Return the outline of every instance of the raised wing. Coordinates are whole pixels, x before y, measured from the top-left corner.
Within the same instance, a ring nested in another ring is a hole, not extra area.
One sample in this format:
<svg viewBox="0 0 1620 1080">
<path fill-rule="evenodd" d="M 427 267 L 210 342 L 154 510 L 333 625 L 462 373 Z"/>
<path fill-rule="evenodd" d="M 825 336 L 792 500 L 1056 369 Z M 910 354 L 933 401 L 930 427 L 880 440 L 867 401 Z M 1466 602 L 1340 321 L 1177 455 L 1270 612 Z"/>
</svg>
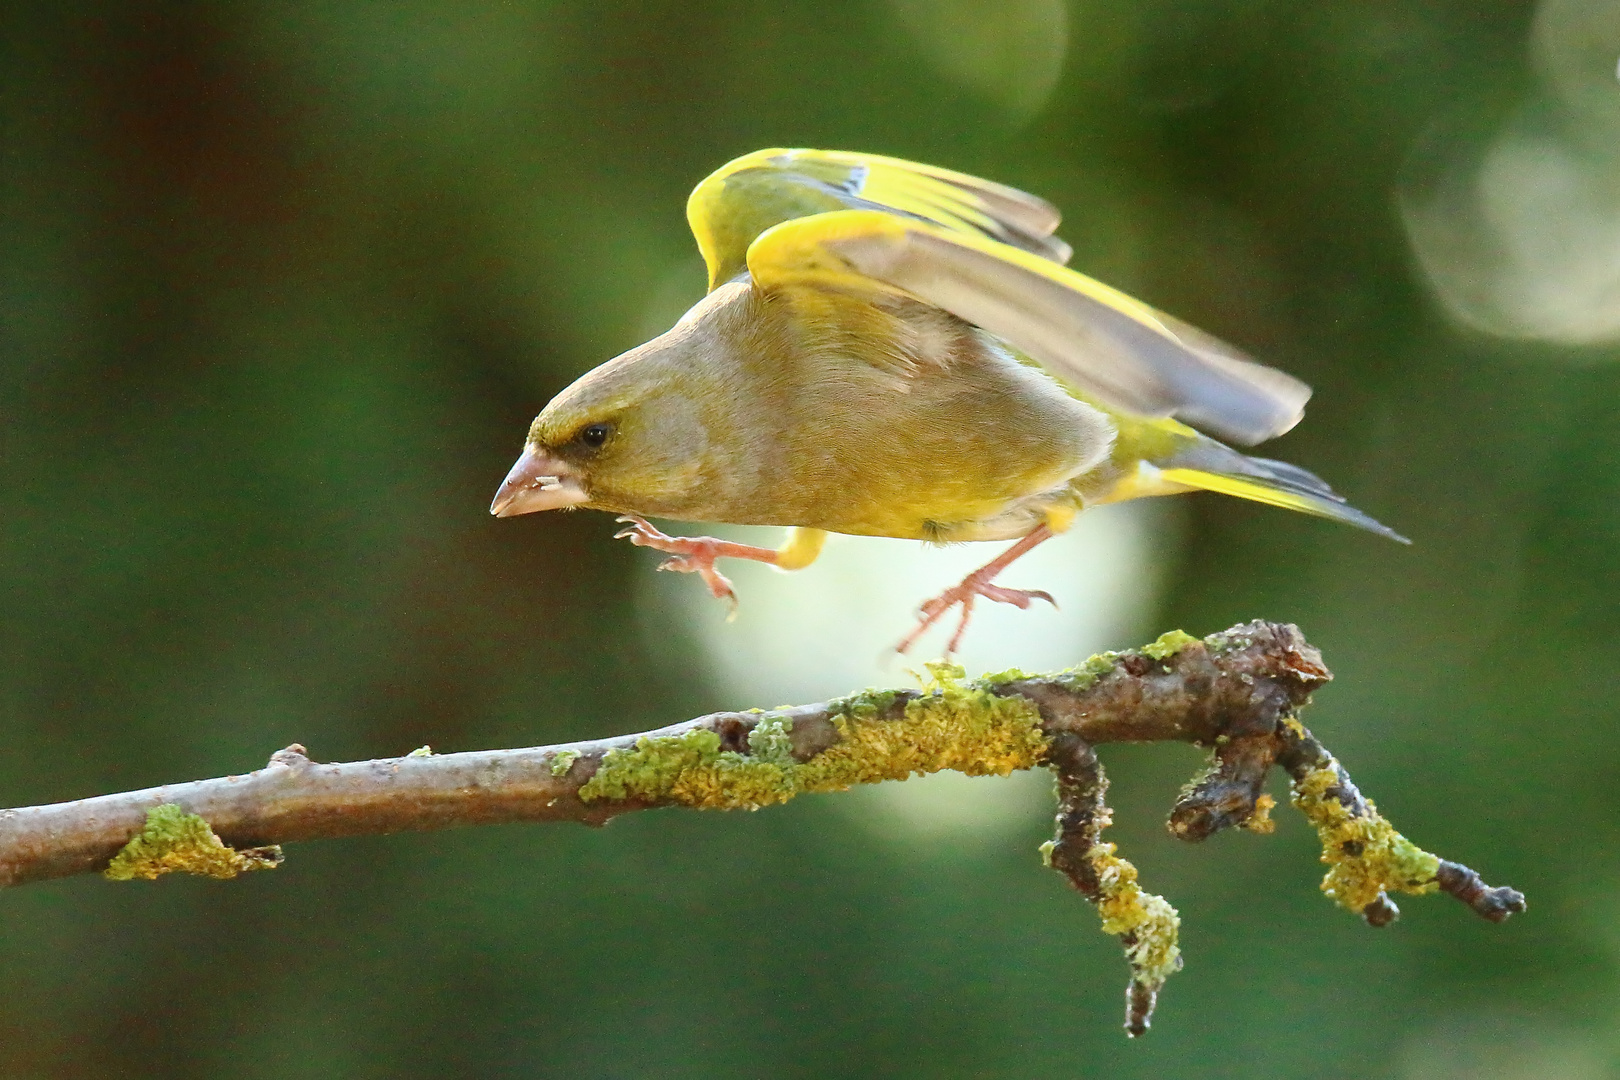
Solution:
<svg viewBox="0 0 1620 1080">
<path fill-rule="evenodd" d="M 687 201 L 688 220 L 709 269 L 710 290 L 747 270 L 746 253 L 755 239 L 769 228 L 792 219 L 845 209 L 880 211 L 937 226 L 945 230 L 998 241 L 1062 264 L 1068 260 L 1072 249 L 1053 235 L 1061 217 L 1053 205 L 1019 190 L 952 171 L 876 155 L 802 149 L 766 149 L 732 161 L 699 184 Z"/>
<path fill-rule="evenodd" d="M 1175 417 L 1229 441 L 1250 445 L 1283 433 L 1300 420 L 1310 387 L 1284 373 L 1255 363 L 1216 340 L 1108 286 L 1019 247 L 991 239 L 985 231 L 953 229 L 915 217 L 868 209 L 841 209 L 781 221 L 762 232 L 746 252 L 746 267 L 763 289 L 808 285 L 870 295 L 906 296 L 939 307 L 1004 339 L 1065 382 L 1113 407 L 1144 417 Z"/>
</svg>

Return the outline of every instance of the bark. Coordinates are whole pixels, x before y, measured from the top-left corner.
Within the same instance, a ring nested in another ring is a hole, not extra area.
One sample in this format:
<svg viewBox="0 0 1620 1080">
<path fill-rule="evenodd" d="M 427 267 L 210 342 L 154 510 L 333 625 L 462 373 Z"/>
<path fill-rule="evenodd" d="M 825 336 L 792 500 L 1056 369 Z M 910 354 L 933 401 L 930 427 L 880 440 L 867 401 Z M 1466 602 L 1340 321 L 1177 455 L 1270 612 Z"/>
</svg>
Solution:
<svg viewBox="0 0 1620 1080">
<path fill-rule="evenodd" d="M 947 665 L 932 665 L 933 683 L 921 689 L 878 691 L 784 710 L 716 713 L 650 732 L 551 746 L 319 764 L 295 743 L 254 772 L 0 812 L 0 886 L 99 871 L 116 878 L 151 877 L 177 870 L 221 876 L 277 865 L 280 844 L 314 839 L 519 821 L 572 821 L 599 826 L 617 815 L 663 806 L 757 808 L 798 795 L 948 768 L 980 775 L 1042 765 L 1054 769 L 1059 785 L 1058 832 L 1046 849 L 1047 861 L 1100 909 L 1106 931 L 1119 935 L 1132 968 L 1125 1027 L 1134 1035 L 1146 1030 L 1158 989 L 1180 964 L 1174 908 L 1136 885 L 1136 870 L 1100 838 L 1109 818 L 1105 779 L 1093 747 L 1110 742 L 1181 741 L 1211 748 L 1209 770 L 1181 795 L 1168 820 L 1172 834 L 1195 842 L 1229 826 L 1267 832 L 1272 801 L 1261 789 L 1274 763 L 1291 775 L 1294 803 L 1318 829 L 1329 870 L 1322 889 L 1378 927 L 1399 915 L 1388 891 L 1448 891 L 1493 922 L 1525 908 L 1516 891 L 1486 886 L 1472 870 L 1425 853 L 1392 829 L 1295 715 L 1332 675 L 1294 626 L 1254 622 L 1199 640 L 1174 631 L 1140 650 L 1094 657 L 1078 668 L 1045 676 L 1008 672 L 969 682 Z"/>
</svg>

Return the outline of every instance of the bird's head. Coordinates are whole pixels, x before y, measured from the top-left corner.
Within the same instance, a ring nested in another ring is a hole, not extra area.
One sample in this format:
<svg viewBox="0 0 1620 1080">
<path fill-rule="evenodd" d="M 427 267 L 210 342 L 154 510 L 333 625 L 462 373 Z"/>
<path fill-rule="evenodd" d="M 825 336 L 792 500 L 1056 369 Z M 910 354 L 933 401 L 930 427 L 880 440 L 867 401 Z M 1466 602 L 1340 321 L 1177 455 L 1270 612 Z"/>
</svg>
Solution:
<svg viewBox="0 0 1620 1080">
<path fill-rule="evenodd" d="M 582 506 L 633 513 L 675 513 L 688 504 L 718 469 L 712 433 L 725 427 L 725 415 L 735 406 L 726 384 L 727 324 L 718 292 L 697 306 L 670 331 L 588 372 L 551 401 L 531 424 L 524 450 L 498 490 L 490 511 L 501 517 Z"/>
</svg>

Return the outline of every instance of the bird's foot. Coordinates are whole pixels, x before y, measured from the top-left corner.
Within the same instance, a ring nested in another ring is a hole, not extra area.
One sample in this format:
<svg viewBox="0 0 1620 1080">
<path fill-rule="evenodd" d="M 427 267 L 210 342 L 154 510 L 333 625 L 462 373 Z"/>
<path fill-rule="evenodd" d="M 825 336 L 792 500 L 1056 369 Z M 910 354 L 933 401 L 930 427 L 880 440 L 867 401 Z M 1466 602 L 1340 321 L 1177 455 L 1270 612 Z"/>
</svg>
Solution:
<svg viewBox="0 0 1620 1080">
<path fill-rule="evenodd" d="M 711 537 L 671 537 L 642 518 L 630 514 L 616 519 L 628 526 L 615 534 L 615 538 L 628 538 L 633 545 L 651 548 L 672 556 L 659 565 L 660 570 L 698 574 L 715 598 L 726 601 L 729 608 L 728 618 L 735 617 L 738 604 L 737 596 L 730 580 L 715 568 L 717 558 L 740 558 L 769 563 L 777 562 L 778 553 L 772 549 L 730 542 Z"/>
<path fill-rule="evenodd" d="M 903 655 L 918 638 L 954 607 L 961 606 L 961 620 L 944 650 L 947 657 L 956 652 L 971 618 L 975 603 L 979 598 L 1012 605 L 1020 609 L 1028 609 L 1035 600 L 1043 600 L 1056 607 L 1055 599 L 1046 591 L 1017 589 L 994 585 L 989 579 L 1002 567 L 985 567 L 968 575 L 962 582 L 920 605 L 918 624 L 895 649 Z"/>
<path fill-rule="evenodd" d="M 962 611 L 961 619 L 944 652 L 947 658 L 957 650 L 971 617 L 976 600 L 982 598 L 1027 609 L 1035 599 L 1044 600 L 1056 607 L 1055 599 L 1045 591 L 1013 589 L 991 584 L 996 576 L 1024 554 L 1053 536 L 1049 527 L 1043 523 L 993 560 L 969 574 L 960 583 L 921 605 L 919 609 L 919 623 L 895 649 L 903 655 L 918 638 L 953 607 L 960 606 Z"/>
</svg>

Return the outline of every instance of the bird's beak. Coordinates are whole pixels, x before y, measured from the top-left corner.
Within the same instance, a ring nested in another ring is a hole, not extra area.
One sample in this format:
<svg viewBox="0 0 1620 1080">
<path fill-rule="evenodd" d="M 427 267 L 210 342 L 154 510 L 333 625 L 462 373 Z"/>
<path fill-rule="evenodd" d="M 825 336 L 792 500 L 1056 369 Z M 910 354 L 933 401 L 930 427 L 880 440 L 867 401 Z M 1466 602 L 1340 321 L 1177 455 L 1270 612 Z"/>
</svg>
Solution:
<svg viewBox="0 0 1620 1080">
<path fill-rule="evenodd" d="M 490 512 L 498 518 L 577 506 L 589 500 L 578 476 L 568 464 L 548 455 L 531 444 L 526 447 L 503 481 L 491 505 Z"/>
</svg>

